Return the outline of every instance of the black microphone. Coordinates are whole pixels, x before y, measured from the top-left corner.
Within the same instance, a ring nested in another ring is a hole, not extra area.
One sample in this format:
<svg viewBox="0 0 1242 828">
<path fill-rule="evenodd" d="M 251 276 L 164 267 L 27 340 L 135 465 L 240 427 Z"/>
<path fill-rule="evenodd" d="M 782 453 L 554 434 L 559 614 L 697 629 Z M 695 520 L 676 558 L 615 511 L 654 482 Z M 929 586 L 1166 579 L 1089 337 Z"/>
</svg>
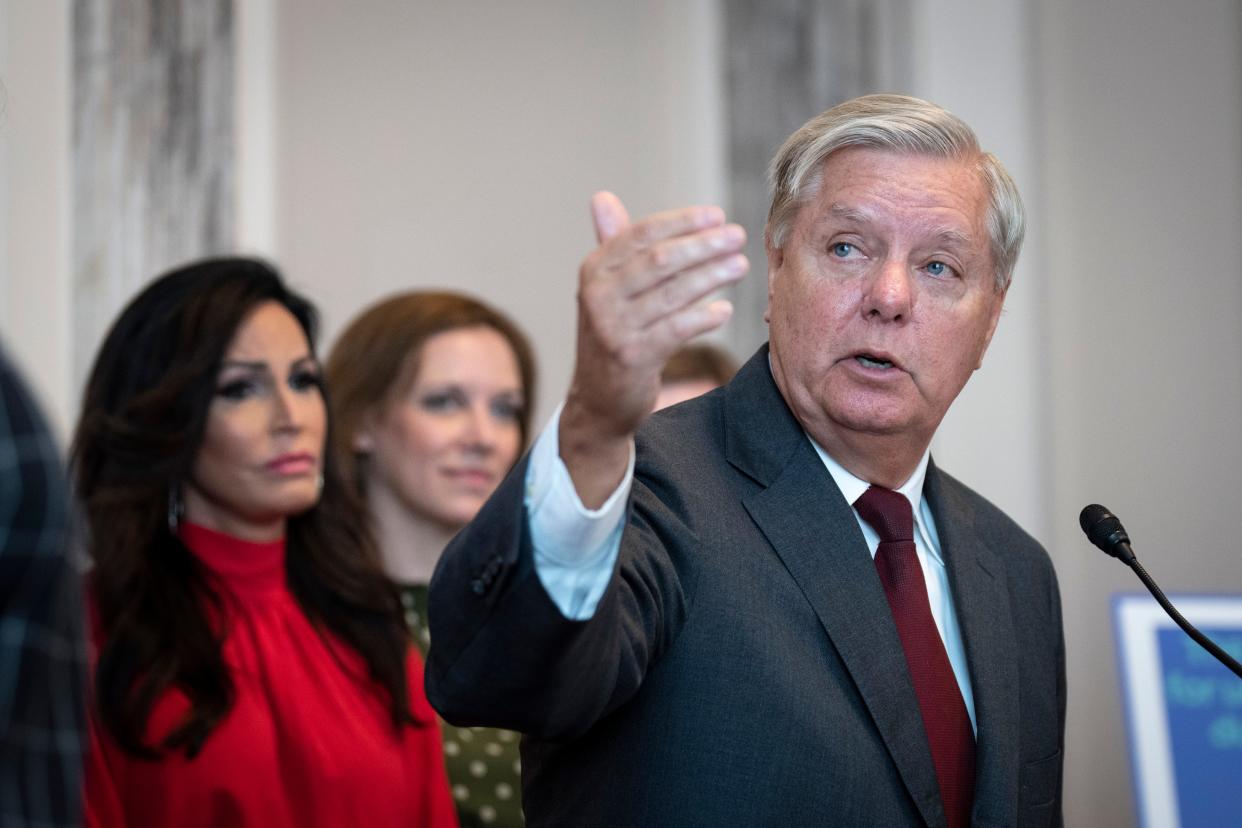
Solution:
<svg viewBox="0 0 1242 828">
<path fill-rule="evenodd" d="M 1166 597 L 1159 587 L 1138 561 L 1130 546 L 1130 539 L 1118 518 L 1101 505 L 1091 503 L 1081 511 L 1079 521 L 1081 527 L 1093 544 L 1108 554 L 1121 560 L 1131 567 L 1168 615 L 1195 641 L 1242 679 L 1242 665 L 1187 621 Z"/>
<path fill-rule="evenodd" d="M 1092 504 L 1087 506 L 1081 511 L 1079 521 L 1081 527 L 1093 544 L 1108 554 L 1121 560 L 1130 566 L 1138 562 L 1130 546 L 1130 540 L 1119 519 L 1101 505 Z"/>
</svg>

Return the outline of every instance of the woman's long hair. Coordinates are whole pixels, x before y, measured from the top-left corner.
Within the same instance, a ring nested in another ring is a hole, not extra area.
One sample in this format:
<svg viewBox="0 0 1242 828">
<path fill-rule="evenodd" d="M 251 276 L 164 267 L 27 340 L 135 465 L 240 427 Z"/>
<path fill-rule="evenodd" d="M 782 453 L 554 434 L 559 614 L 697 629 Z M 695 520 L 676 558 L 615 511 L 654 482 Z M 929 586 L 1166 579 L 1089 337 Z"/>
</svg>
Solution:
<svg viewBox="0 0 1242 828">
<path fill-rule="evenodd" d="M 313 349 L 318 318 L 312 304 L 289 290 L 275 270 L 263 262 L 238 257 L 200 261 L 158 277 L 123 310 L 106 337 L 90 374 L 71 454 L 72 472 L 87 524 L 95 618 L 101 632 L 94 693 L 98 718 L 125 751 L 148 758 L 179 749 L 192 758 L 234 704 L 235 689 L 222 655 L 222 632 L 209 622 L 209 613 L 225 600 L 211 576 L 169 528 L 169 497 L 189 478 L 200 447 L 221 364 L 243 318 L 261 303 L 277 301 L 297 319 Z M 315 507 L 288 520 L 286 570 L 291 591 L 309 619 L 360 653 L 391 711 L 394 728 L 412 722 L 405 667 L 407 641 L 398 594 L 381 570 L 362 506 L 325 445 L 322 498 Z M 146 729 L 155 702 L 172 687 L 183 691 L 191 705 L 183 719 L 156 743 L 149 743 Z"/>
</svg>

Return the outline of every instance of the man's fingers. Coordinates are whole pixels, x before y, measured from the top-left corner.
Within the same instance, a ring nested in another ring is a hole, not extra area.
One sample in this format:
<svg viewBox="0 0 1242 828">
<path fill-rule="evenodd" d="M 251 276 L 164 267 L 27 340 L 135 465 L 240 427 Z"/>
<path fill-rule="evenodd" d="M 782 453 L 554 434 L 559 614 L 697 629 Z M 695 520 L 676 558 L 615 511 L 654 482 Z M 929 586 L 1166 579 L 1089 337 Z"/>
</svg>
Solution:
<svg viewBox="0 0 1242 828">
<path fill-rule="evenodd" d="M 637 327 L 646 328 L 698 302 L 715 291 L 742 278 L 749 268 L 748 258 L 740 253 L 733 253 L 707 262 L 669 277 L 638 296 L 633 297 L 629 304 L 630 319 Z"/>
<path fill-rule="evenodd" d="M 660 370 L 675 351 L 691 338 L 715 329 L 727 322 L 732 315 L 733 305 L 725 298 L 700 302 L 663 317 L 645 330 L 630 330 L 625 337 L 612 340 L 610 345 L 605 345 L 601 352 L 609 354 L 607 359 L 632 381 L 636 371 L 643 376 L 648 372 L 653 383 L 658 380 Z M 608 404 L 614 408 L 623 394 L 618 394 L 618 386 L 609 386 Z M 590 383 L 602 382 L 606 386 L 602 373 L 587 373 Z"/>
<path fill-rule="evenodd" d="M 740 225 L 730 224 L 661 242 L 636 256 L 621 269 L 621 293 L 628 297 L 637 297 L 671 277 L 739 252 L 745 247 L 746 234 Z"/>
<path fill-rule="evenodd" d="M 627 227 L 630 223 L 628 213 L 620 199 L 613 193 L 606 191 L 601 191 L 594 194 L 591 200 L 591 211 L 597 241 L 602 244 L 615 236 Z"/>
<path fill-rule="evenodd" d="M 607 244 L 587 259 L 582 272 L 584 281 L 600 281 L 613 285 L 609 289 L 617 299 L 627 299 L 638 296 L 675 275 L 739 252 L 745 247 L 746 233 L 740 225 L 728 224 L 661 241 L 638 251 L 632 251 L 610 266 L 604 265 L 598 255 L 601 251 L 609 249 Z M 613 241 L 622 245 L 622 239 L 631 234 L 628 229 Z"/>
<path fill-rule="evenodd" d="M 691 338 L 718 328 L 729 320 L 733 312 L 733 305 L 727 300 L 721 298 L 693 305 L 663 319 L 649 330 L 647 335 L 651 338 L 652 344 L 670 356 L 679 347 Z"/>
<path fill-rule="evenodd" d="M 700 206 L 667 211 L 648 216 L 629 224 L 601 248 L 601 264 L 606 267 L 615 267 L 631 260 L 663 241 L 722 226 L 725 222 L 724 212 L 717 206 Z"/>
</svg>

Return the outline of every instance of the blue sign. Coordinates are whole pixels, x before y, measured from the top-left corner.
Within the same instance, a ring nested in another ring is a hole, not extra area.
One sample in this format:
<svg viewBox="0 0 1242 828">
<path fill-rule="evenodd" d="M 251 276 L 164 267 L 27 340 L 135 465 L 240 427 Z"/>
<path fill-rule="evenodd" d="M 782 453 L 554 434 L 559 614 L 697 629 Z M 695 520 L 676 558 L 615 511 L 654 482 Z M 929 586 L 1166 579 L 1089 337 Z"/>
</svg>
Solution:
<svg viewBox="0 0 1242 828">
<path fill-rule="evenodd" d="M 1141 824 L 1153 828 L 1213 828 L 1242 824 L 1242 681 L 1185 634 L 1148 595 L 1124 595 L 1114 599 L 1114 613 L 1136 796 Z M 1188 620 L 1235 658 L 1242 659 L 1242 597 L 1208 596 L 1181 596 L 1171 599 Z"/>
</svg>

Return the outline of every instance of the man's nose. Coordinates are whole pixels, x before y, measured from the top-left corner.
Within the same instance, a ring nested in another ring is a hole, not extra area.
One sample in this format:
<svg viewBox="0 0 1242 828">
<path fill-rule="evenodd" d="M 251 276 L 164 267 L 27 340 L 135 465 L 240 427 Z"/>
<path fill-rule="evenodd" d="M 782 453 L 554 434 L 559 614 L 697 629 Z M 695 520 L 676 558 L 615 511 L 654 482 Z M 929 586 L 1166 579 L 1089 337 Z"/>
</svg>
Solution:
<svg viewBox="0 0 1242 828">
<path fill-rule="evenodd" d="M 897 322 L 907 321 L 910 314 L 912 298 L 912 276 L 909 269 L 903 261 L 884 260 L 873 272 L 866 286 L 866 292 L 863 298 L 863 315 L 868 318 Z"/>
</svg>

